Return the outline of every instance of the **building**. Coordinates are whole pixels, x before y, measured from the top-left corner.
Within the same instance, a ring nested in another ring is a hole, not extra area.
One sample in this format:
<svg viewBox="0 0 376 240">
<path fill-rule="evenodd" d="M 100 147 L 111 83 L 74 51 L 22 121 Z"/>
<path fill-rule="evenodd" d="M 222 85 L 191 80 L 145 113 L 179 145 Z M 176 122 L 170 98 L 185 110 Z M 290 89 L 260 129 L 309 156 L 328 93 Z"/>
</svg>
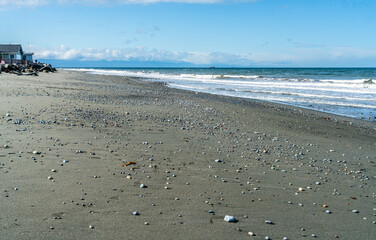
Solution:
<svg viewBox="0 0 376 240">
<path fill-rule="evenodd" d="M 24 60 L 28 61 L 25 63 L 32 63 L 33 61 L 33 57 L 34 53 L 30 52 L 26 52 L 25 54 L 24 52 Z"/>
<path fill-rule="evenodd" d="M 21 45 L 19 44 L 0 44 L 0 63 L 5 64 L 27 64 L 32 62 L 33 60 L 33 53 L 24 53 Z"/>
</svg>

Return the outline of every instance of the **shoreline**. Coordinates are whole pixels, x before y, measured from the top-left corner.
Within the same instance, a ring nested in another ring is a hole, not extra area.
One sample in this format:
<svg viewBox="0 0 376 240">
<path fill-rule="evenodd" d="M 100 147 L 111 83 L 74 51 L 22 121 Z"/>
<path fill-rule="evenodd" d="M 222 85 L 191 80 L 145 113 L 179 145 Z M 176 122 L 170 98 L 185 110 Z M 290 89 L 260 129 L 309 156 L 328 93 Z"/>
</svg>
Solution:
<svg viewBox="0 0 376 240">
<path fill-rule="evenodd" d="M 131 239 L 265 239 L 266 235 L 273 239 L 295 239 L 306 238 L 330 239 L 337 236 L 341 239 L 371 239 L 375 236 L 376 140 L 374 123 L 280 104 L 194 92 L 170 88 L 159 82 L 149 82 L 136 78 L 95 75 L 64 70 L 52 74 L 42 73 L 37 77 L 8 75 L 0 75 L 0 100 L 4 103 L 0 107 L 0 200 L 0 229 L 5 239 Z M 234 216 L 238 221 L 234 223 L 224 222 L 225 215 Z M 136 210 L 141 215 L 132 215 Z"/>
<path fill-rule="evenodd" d="M 294 114 L 298 114 L 302 117 L 305 116 L 315 120 L 324 120 L 332 122 L 336 124 L 344 124 L 348 126 L 353 126 L 357 127 L 362 128 L 367 131 L 376 130 L 376 122 L 363 119 L 354 118 L 352 117 L 339 115 L 322 111 L 307 108 L 269 101 L 229 96 L 199 92 L 171 87 L 165 82 L 161 81 L 155 81 L 151 79 L 139 77 L 118 76 L 114 75 L 110 75 L 92 74 L 84 71 L 81 73 L 92 75 L 98 75 L 104 77 L 109 77 L 122 78 L 133 81 L 142 81 L 160 85 L 174 91 L 178 91 L 184 93 L 200 98 L 204 99 L 208 99 L 230 103 L 238 104 L 250 107 L 254 106 L 257 107 L 261 107 L 265 109 L 272 109 L 282 114 L 288 114 L 292 117 Z M 75 72 L 77 71 L 66 70 L 62 70 L 69 72 Z"/>
<path fill-rule="evenodd" d="M 371 126 L 376 124 L 376 120 L 372 119 L 363 118 L 359 118 L 345 115 L 341 115 L 334 113 L 320 110 L 309 107 L 300 106 L 292 104 L 282 103 L 284 102 L 272 101 L 262 100 L 251 98 L 231 96 L 224 95 L 211 93 L 199 92 L 201 94 L 207 94 L 215 96 L 233 98 L 237 99 L 241 99 L 250 102 L 261 102 L 279 105 L 294 109 L 302 109 L 307 112 L 311 111 L 315 114 L 310 114 L 312 118 L 312 116 L 320 115 L 314 112 L 318 112 L 325 116 L 325 118 L 334 118 L 340 121 L 354 122 L 358 122 L 357 126 L 358 125 Z M 99 75 L 104 76 L 116 76 L 120 77 L 139 78 L 139 77 L 115 75 L 108 74 L 92 73 L 91 74 L 90 69 L 78 68 L 81 70 L 77 72 L 83 72 L 89 74 Z M 142 78 L 146 81 L 155 82 L 161 82 L 165 83 L 168 87 L 173 88 L 179 90 L 191 92 L 195 93 L 197 91 L 176 88 L 169 86 L 167 80 L 165 82 L 163 79 L 157 80 L 149 78 Z M 371 122 L 371 124 L 361 124 L 361 122 Z M 64 71 L 72 71 L 76 72 L 77 71 L 70 69 Z M 94 69 L 107 69 L 105 68 L 91 68 Z M 107 68 L 115 70 L 118 68 Z M 296 69 L 295 67 L 290 69 Z M 308 69 L 314 69 L 313 67 Z M 127 67 L 123 69 L 128 69 Z M 139 68 L 134 68 L 137 69 Z M 171 68 L 166 68 L 169 69 Z M 228 68 L 223 68 L 226 69 Z"/>
</svg>

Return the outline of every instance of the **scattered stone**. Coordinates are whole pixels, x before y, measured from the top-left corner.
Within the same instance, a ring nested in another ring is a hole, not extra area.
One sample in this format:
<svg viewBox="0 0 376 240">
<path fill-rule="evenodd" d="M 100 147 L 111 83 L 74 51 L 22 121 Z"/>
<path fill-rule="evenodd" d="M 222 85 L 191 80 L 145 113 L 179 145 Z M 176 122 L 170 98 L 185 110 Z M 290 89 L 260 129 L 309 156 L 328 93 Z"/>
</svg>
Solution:
<svg viewBox="0 0 376 240">
<path fill-rule="evenodd" d="M 225 214 L 224 221 L 229 222 L 236 222 L 236 220 L 234 216 L 226 215 Z"/>
</svg>

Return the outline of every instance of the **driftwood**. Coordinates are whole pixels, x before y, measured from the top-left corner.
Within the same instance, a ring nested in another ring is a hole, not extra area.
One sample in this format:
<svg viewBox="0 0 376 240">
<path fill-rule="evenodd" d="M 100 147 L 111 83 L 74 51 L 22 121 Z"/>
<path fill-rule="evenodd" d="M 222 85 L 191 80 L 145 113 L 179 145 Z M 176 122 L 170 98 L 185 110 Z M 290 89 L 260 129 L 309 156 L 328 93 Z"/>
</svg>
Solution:
<svg viewBox="0 0 376 240">
<path fill-rule="evenodd" d="M 0 65 L 0 73 L 3 72 L 20 75 L 34 76 L 38 76 L 38 72 L 53 72 L 57 71 L 55 67 L 54 69 L 50 64 L 38 63 L 32 63 L 28 65 L 21 65 L 11 64 L 13 65 L 8 64 Z"/>
</svg>

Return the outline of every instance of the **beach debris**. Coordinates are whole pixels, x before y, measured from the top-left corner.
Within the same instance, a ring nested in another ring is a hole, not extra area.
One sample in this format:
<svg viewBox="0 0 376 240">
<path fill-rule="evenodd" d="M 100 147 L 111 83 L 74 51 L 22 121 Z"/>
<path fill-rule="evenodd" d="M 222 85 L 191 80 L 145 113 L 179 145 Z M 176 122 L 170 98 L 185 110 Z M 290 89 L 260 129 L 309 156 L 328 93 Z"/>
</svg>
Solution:
<svg viewBox="0 0 376 240">
<path fill-rule="evenodd" d="M 265 220 L 265 223 L 268 224 L 274 225 L 274 223 L 270 220 Z"/>
<path fill-rule="evenodd" d="M 140 184 L 140 188 L 146 188 L 148 187 L 144 184 Z"/>
<path fill-rule="evenodd" d="M 94 226 L 93 225 L 89 225 L 89 229 L 94 229 Z"/>
<path fill-rule="evenodd" d="M 136 216 L 141 214 L 137 211 L 135 211 L 131 213 L 133 214 L 131 215 L 135 215 Z"/>
<path fill-rule="evenodd" d="M 213 160 L 218 163 L 220 163 L 224 161 L 220 159 L 215 159 L 217 160 Z"/>
<path fill-rule="evenodd" d="M 42 153 L 39 151 L 33 151 L 33 154 L 38 155 Z"/>
<path fill-rule="evenodd" d="M 248 235 L 251 236 L 256 236 L 256 234 L 255 233 L 250 231 L 249 233 L 248 231 Z"/>
<path fill-rule="evenodd" d="M 135 161 L 130 161 L 122 165 L 122 167 L 128 166 L 132 164 L 136 164 Z"/>
<path fill-rule="evenodd" d="M 41 63 L 32 63 L 27 65 L 7 64 L 1 64 L 0 67 L 0 72 L 5 72 L 7 73 L 19 75 L 38 76 L 38 72 L 43 72 L 47 73 L 52 72 L 56 72 L 57 70 L 49 64 Z"/>
<path fill-rule="evenodd" d="M 353 209 L 355 210 L 352 210 L 353 213 L 359 213 L 359 210 Z"/>
<path fill-rule="evenodd" d="M 237 221 L 234 216 L 226 215 L 225 214 L 224 221 L 229 222 L 236 222 Z"/>
</svg>

